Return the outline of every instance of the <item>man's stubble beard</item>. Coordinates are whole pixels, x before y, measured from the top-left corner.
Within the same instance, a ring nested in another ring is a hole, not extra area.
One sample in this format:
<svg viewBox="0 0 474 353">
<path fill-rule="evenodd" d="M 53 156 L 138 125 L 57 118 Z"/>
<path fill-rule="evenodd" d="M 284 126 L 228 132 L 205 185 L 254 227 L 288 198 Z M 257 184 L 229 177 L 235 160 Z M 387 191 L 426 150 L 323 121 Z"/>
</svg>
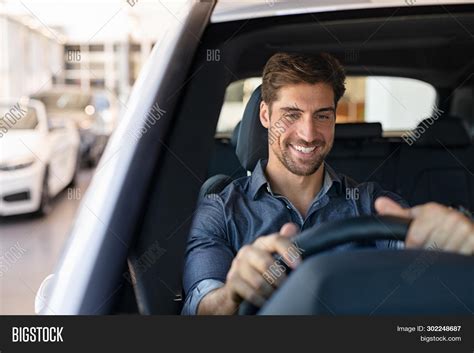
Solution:
<svg viewBox="0 0 474 353">
<path fill-rule="evenodd" d="M 285 148 L 282 149 L 280 146 L 280 142 L 279 138 L 276 142 L 279 150 L 275 151 L 274 144 L 272 146 L 273 151 L 276 156 L 280 162 L 287 170 L 296 175 L 301 176 L 308 176 L 314 174 L 319 168 L 322 165 L 332 148 L 332 141 L 327 149 L 325 141 L 322 145 L 322 150 L 325 152 L 318 153 L 312 161 L 309 167 L 306 164 L 303 168 L 296 163 L 293 159 L 291 155 L 290 147 L 288 143 L 284 144 Z"/>
</svg>

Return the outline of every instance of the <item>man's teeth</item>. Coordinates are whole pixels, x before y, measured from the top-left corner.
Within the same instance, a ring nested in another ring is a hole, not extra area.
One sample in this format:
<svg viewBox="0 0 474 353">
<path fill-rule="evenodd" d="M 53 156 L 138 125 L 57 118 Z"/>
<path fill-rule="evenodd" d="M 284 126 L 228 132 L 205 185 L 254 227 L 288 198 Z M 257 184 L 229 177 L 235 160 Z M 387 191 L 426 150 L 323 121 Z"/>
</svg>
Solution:
<svg viewBox="0 0 474 353">
<path fill-rule="evenodd" d="M 301 152 L 305 153 L 309 153 L 313 151 L 316 147 L 315 146 L 313 147 L 305 147 L 296 145 L 292 145 L 295 149 Z"/>
</svg>

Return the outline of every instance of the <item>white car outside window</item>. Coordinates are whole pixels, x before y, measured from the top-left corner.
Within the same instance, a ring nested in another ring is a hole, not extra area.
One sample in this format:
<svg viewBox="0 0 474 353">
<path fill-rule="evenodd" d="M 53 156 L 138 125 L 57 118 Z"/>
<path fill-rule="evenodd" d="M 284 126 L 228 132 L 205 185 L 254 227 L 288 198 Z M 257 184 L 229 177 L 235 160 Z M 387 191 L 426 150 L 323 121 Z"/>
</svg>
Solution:
<svg viewBox="0 0 474 353">
<path fill-rule="evenodd" d="M 74 124 L 63 121 L 57 121 L 53 124 L 49 123 L 44 106 L 40 101 L 24 99 L 22 100 L 6 100 L 0 102 L 0 216 L 3 216 L 34 212 L 47 213 L 50 207 L 49 200 L 74 181 L 77 168 L 79 145 L 79 136 Z"/>
</svg>

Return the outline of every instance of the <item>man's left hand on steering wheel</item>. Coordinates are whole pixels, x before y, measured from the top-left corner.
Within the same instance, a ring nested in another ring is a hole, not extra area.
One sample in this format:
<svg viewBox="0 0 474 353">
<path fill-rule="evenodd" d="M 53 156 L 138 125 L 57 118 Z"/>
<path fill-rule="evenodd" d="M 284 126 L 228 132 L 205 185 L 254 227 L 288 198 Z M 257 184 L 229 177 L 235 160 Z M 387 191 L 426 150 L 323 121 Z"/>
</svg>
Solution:
<svg viewBox="0 0 474 353">
<path fill-rule="evenodd" d="M 474 255 L 474 222 L 460 212 L 451 208 L 435 203 L 429 203 L 411 208 L 403 208 L 392 200 L 386 197 L 379 197 L 375 202 L 375 208 L 380 215 L 389 215 L 412 218 L 405 243 L 407 248 L 433 248 L 437 250 L 442 250 L 456 252 L 467 255 Z"/>
</svg>

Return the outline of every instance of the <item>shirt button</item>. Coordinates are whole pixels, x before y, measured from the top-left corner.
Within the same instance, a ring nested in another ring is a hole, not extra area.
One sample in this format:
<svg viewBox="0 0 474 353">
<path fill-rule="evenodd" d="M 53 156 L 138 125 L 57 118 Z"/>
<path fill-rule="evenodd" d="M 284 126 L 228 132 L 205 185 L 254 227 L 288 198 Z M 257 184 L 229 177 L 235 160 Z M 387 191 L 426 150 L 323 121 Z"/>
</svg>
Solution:
<svg viewBox="0 0 474 353">
<path fill-rule="evenodd" d="M 288 205 L 286 205 L 286 208 L 290 210 L 292 208 Z"/>
</svg>

